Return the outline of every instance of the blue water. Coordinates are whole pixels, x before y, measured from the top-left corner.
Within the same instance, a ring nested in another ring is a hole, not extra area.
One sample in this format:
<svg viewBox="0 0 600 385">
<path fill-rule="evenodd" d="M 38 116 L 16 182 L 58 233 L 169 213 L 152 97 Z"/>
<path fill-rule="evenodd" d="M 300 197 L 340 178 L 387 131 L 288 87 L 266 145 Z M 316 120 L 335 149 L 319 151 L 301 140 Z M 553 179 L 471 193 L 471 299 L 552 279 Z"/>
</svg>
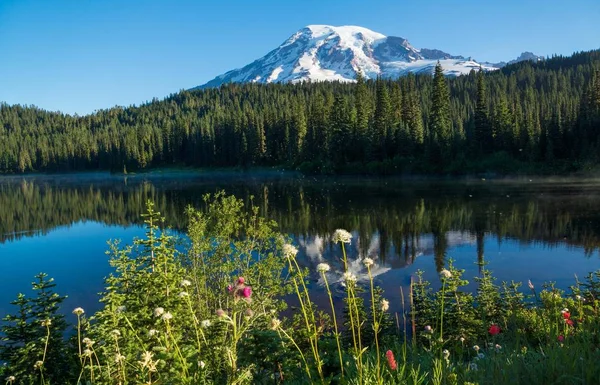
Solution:
<svg viewBox="0 0 600 385">
<path fill-rule="evenodd" d="M 94 222 L 78 222 L 68 226 L 62 226 L 52 230 L 46 234 L 32 237 L 26 237 L 0 244 L 0 270 L 1 274 L 0 307 L 0 316 L 4 316 L 7 312 L 11 311 L 9 302 L 15 299 L 18 293 L 30 294 L 35 275 L 41 272 L 46 273 L 55 280 L 57 293 L 69 296 L 64 303 L 64 312 L 80 306 L 91 313 L 99 308 L 98 295 L 103 289 L 103 280 L 111 271 L 106 253 L 108 249 L 107 240 L 112 239 L 120 239 L 125 243 L 131 243 L 135 237 L 143 236 L 143 228 L 136 226 L 110 226 Z"/>
<path fill-rule="evenodd" d="M 500 280 L 522 282 L 525 290 L 528 279 L 540 288 L 542 283 L 553 281 L 558 287 L 566 289 L 575 282 L 575 274 L 581 279 L 589 272 L 600 269 L 600 182 L 576 180 L 538 183 L 473 181 L 409 182 L 398 180 L 309 180 L 266 178 L 191 177 L 158 179 L 101 177 L 90 178 L 65 177 L 0 178 L 0 317 L 12 312 L 10 302 L 21 292 L 29 295 L 35 273 L 44 272 L 55 279 L 57 293 L 68 296 L 61 311 L 69 315 L 73 308 L 82 306 L 89 315 L 101 306 L 98 300 L 103 289 L 103 280 L 111 271 L 106 253 L 109 239 L 120 239 L 123 244 L 131 244 L 135 237 L 142 237 L 141 217 L 147 200 L 152 200 L 166 218 L 166 224 L 182 234 L 186 225 L 184 211 L 187 205 L 202 207 L 202 194 L 224 190 L 249 204 L 251 199 L 260 209 L 261 214 L 277 221 L 282 232 L 289 234 L 300 250 L 298 259 L 314 273 L 317 263 L 327 262 L 332 265 L 330 283 L 341 278 L 340 248 L 327 239 L 336 228 L 345 228 L 355 235 L 348 253 L 352 269 L 364 282 L 367 273 L 357 258 L 369 256 L 376 260 L 375 280 L 384 290 L 394 309 L 400 309 L 400 287 L 408 296 L 408 287 L 417 270 L 421 270 L 434 287 L 439 286 L 438 270 L 452 259 L 457 267 L 465 270 L 465 278 L 471 282 L 467 289 L 474 290 L 481 262 Z M 315 273 L 312 286 L 318 304 L 323 290 Z"/>
</svg>

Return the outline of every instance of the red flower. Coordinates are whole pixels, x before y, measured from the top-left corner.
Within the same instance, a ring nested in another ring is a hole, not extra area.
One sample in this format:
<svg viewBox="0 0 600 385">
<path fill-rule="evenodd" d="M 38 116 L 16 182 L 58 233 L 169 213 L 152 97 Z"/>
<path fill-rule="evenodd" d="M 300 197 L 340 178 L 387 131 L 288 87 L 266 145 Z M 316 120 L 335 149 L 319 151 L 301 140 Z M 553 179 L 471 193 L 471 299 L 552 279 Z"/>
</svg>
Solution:
<svg viewBox="0 0 600 385">
<path fill-rule="evenodd" d="M 250 298 L 252 293 L 252 291 L 251 287 L 247 286 L 242 289 L 242 294 L 244 298 Z"/>
<path fill-rule="evenodd" d="M 397 368 L 397 363 L 394 357 L 393 351 L 389 350 L 386 352 L 386 356 L 388 364 L 391 370 L 396 370 Z"/>
<path fill-rule="evenodd" d="M 567 319 L 564 321 L 568 324 L 566 325 L 573 326 L 574 324 L 574 322 L 572 320 L 568 319 Z"/>
<path fill-rule="evenodd" d="M 564 340 L 564 336 L 563 335 L 559 335 L 558 337 L 558 341 L 561 342 L 565 341 Z"/>
<path fill-rule="evenodd" d="M 500 327 L 494 324 L 490 326 L 488 330 L 489 334 L 493 336 L 498 335 L 501 331 Z"/>
<path fill-rule="evenodd" d="M 562 313 L 564 319 L 568 320 L 570 317 L 570 313 L 565 311 L 565 312 Z"/>
</svg>

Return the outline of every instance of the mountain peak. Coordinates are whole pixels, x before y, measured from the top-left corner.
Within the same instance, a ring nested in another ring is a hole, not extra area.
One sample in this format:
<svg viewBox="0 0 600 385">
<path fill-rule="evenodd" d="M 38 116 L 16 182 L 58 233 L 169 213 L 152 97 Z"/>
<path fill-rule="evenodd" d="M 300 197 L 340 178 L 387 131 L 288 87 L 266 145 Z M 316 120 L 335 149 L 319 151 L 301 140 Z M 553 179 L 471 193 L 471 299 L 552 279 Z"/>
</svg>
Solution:
<svg viewBox="0 0 600 385">
<path fill-rule="evenodd" d="M 363 27 L 350 25 L 339 26 L 323 25 L 309 25 L 303 29 L 311 31 L 313 38 L 317 38 L 328 35 L 336 35 L 347 39 L 351 36 L 368 40 L 373 41 L 384 39 L 387 37 L 382 34 Z"/>
<path fill-rule="evenodd" d="M 242 68 L 230 71 L 197 88 L 212 87 L 231 82 L 252 82 L 267 83 L 276 82 L 333 81 L 354 82 L 359 71 L 367 78 L 375 78 L 379 76 L 387 78 L 394 78 L 410 73 L 432 73 L 438 59 L 444 69 L 445 74 L 454 76 L 468 73 L 473 69 L 478 69 L 482 66 L 486 70 L 492 70 L 497 68 L 458 56 L 454 56 L 437 49 L 419 49 L 414 47 L 403 37 L 387 36 L 364 27 L 348 25 L 341 26 L 321 25 L 307 25 L 292 35 L 278 47 L 259 59 Z"/>
<path fill-rule="evenodd" d="M 521 53 L 519 57 L 517 59 L 510 62 L 508 63 L 516 62 L 527 61 L 531 61 L 535 62 L 539 61 L 544 60 L 544 57 L 536 55 L 534 53 L 527 51 Z"/>
</svg>

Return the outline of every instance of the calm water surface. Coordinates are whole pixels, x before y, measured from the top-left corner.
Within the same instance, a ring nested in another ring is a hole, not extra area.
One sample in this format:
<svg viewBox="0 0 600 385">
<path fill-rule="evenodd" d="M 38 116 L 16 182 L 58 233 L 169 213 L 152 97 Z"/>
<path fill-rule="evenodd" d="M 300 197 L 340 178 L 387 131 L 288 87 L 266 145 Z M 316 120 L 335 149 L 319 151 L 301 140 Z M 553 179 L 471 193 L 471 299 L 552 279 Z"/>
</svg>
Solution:
<svg viewBox="0 0 600 385">
<path fill-rule="evenodd" d="M 103 278 L 111 272 L 106 253 L 108 239 L 121 239 L 125 244 L 144 234 L 140 219 L 146 200 L 153 200 L 175 232 L 186 227 L 184 210 L 187 205 L 201 207 L 203 194 L 223 190 L 260 207 L 262 215 L 278 221 L 281 231 L 291 235 L 300 249 L 299 260 L 314 271 L 316 264 L 326 261 L 334 267 L 330 279 L 335 282 L 340 276 L 339 248 L 331 244 L 330 235 L 337 228 L 349 229 L 354 236 L 349 255 L 356 262 L 351 265 L 358 277 L 367 278 L 358 257 L 370 256 L 377 261 L 376 280 L 397 307 L 400 302 L 400 287 L 405 288 L 419 268 L 434 285 L 440 284 L 436 272 L 452 259 L 458 267 L 465 269 L 469 282 L 478 275 L 480 263 L 484 261 L 500 280 L 527 282 L 528 278 L 537 285 L 550 280 L 565 288 L 574 283 L 574 275 L 582 277 L 589 272 L 600 268 L 600 182 L 587 180 L 451 181 L 411 181 L 394 179 L 336 178 L 303 178 L 279 175 L 215 174 L 156 174 L 122 177 L 99 174 L 0 178 L 0 317 L 12 310 L 9 303 L 20 292 L 28 293 L 34 274 L 44 271 L 56 279 L 58 292 L 69 295 L 64 312 L 81 305 L 91 313 L 99 307 L 97 293 L 102 290 Z M 316 274 L 314 287 L 316 299 L 322 292 Z"/>
</svg>

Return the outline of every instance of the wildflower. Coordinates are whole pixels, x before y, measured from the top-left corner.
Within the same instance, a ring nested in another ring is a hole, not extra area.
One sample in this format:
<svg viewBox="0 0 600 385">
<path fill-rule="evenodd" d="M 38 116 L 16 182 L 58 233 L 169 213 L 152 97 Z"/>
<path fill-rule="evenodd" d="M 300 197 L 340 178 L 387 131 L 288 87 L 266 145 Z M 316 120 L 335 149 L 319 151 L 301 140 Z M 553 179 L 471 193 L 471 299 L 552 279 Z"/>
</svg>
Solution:
<svg viewBox="0 0 600 385">
<path fill-rule="evenodd" d="M 16 382 L 16 380 L 15 376 L 11 376 L 13 375 L 6 377 L 6 381 L 8 384 L 12 384 L 15 380 Z"/>
<path fill-rule="evenodd" d="M 272 330 L 277 330 L 279 327 L 281 323 L 281 321 L 279 319 L 275 318 L 273 318 L 270 325 Z"/>
<path fill-rule="evenodd" d="M 201 327 L 203 328 L 207 328 L 211 326 L 211 321 L 209 320 L 205 320 L 201 321 Z"/>
<path fill-rule="evenodd" d="M 564 340 L 564 336 L 562 335 L 560 335 L 557 337 L 558 341 L 562 343 Z"/>
<path fill-rule="evenodd" d="M 478 369 L 477 364 L 473 362 L 469 363 L 469 370 L 473 371 L 477 371 Z"/>
<path fill-rule="evenodd" d="M 445 349 L 442 351 L 443 357 L 446 361 L 447 360 L 449 359 L 450 353 L 447 349 Z"/>
<path fill-rule="evenodd" d="M 115 329 L 111 331 L 111 334 L 116 338 L 120 337 L 121 335 L 120 331 L 116 329 Z"/>
<path fill-rule="evenodd" d="M 164 321 L 168 321 L 172 319 L 173 317 L 173 315 L 169 312 L 167 312 L 163 314 L 161 318 Z"/>
<path fill-rule="evenodd" d="M 346 281 L 351 282 L 355 282 L 357 281 L 357 277 L 352 273 L 350 272 L 346 272 L 343 275 L 343 279 Z"/>
<path fill-rule="evenodd" d="M 334 233 L 333 238 L 333 242 L 338 243 L 351 243 L 352 234 L 347 231 L 342 229 L 336 229 Z"/>
<path fill-rule="evenodd" d="M 478 345 L 474 345 L 473 348 L 476 352 L 479 352 L 480 348 Z"/>
<path fill-rule="evenodd" d="M 425 331 L 429 333 L 433 333 L 433 329 L 432 328 L 430 325 L 426 325 L 424 329 Z"/>
<path fill-rule="evenodd" d="M 570 317 L 570 313 L 568 309 L 566 308 L 564 308 L 561 312 L 562 315 L 565 320 L 569 319 Z"/>
<path fill-rule="evenodd" d="M 183 279 L 181 282 L 181 286 L 186 287 L 191 286 L 191 281 L 187 280 L 188 279 Z"/>
<path fill-rule="evenodd" d="M 581 301 L 583 297 L 580 295 L 576 295 L 576 299 L 579 301 Z"/>
<path fill-rule="evenodd" d="M 298 252 L 298 249 L 292 245 L 290 244 L 284 244 L 283 249 L 282 249 L 284 257 L 289 259 L 290 258 L 295 258 Z"/>
<path fill-rule="evenodd" d="M 82 315 L 83 313 L 84 315 L 84 309 L 80 307 L 78 307 L 74 309 L 72 313 L 78 316 Z"/>
<path fill-rule="evenodd" d="M 389 308 L 389 301 L 385 299 L 382 299 L 381 304 L 381 310 L 384 312 L 388 310 Z"/>
<path fill-rule="evenodd" d="M 245 312 L 245 315 L 250 318 L 254 315 L 254 313 L 252 309 L 248 308 Z"/>
<path fill-rule="evenodd" d="M 220 318 L 225 317 L 227 315 L 225 311 L 222 309 L 218 309 L 216 312 L 217 316 Z"/>
<path fill-rule="evenodd" d="M 185 291 L 181 291 L 183 292 L 180 292 L 178 296 L 181 298 L 184 298 L 189 296 L 189 294 Z"/>
<path fill-rule="evenodd" d="M 205 363 L 204 361 L 200 361 L 199 360 L 198 365 L 201 369 L 204 369 L 205 367 Z"/>
<path fill-rule="evenodd" d="M 154 317 L 158 317 L 162 316 L 165 312 L 164 308 L 160 307 L 156 307 L 154 311 Z"/>
<path fill-rule="evenodd" d="M 245 278 L 243 277 L 238 277 L 237 284 L 238 285 L 243 285 L 245 282 Z"/>
<path fill-rule="evenodd" d="M 232 285 L 228 285 L 227 287 L 227 291 L 231 293 L 232 291 L 233 293 L 233 287 Z"/>
<path fill-rule="evenodd" d="M 43 361 L 36 361 L 34 365 L 34 370 L 36 370 L 41 369 L 41 368 L 43 365 Z"/>
<path fill-rule="evenodd" d="M 145 351 L 142 355 L 142 361 L 140 361 L 140 363 L 143 369 L 144 368 L 149 367 L 153 357 L 153 353 L 149 351 Z"/>
<path fill-rule="evenodd" d="M 489 328 L 488 330 L 489 334 L 493 336 L 498 335 L 501 331 L 500 327 L 494 324 L 492 324 Z"/>
<path fill-rule="evenodd" d="M 117 363 L 117 364 L 125 360 L 126 357 L 124 355 L 120 354 L 116 354 L 115 357 L 115 363 Z"/>
<path fill-rule="evenodd" d="M 363 262 L 366 267 L 369 268 L 370 266 L 374 265 L 374 263 L 373 259 L 369 258 L 365 258 Z"/>
<path fill-rule="evenodd" d="M 393 351 L 389 350 L 386 353 L 386 357 L 390 370 L 391 370 L 395 371 L 397 368 L 397 363 L 394 357 Z"/>
<path fill-rule="evenodd" d="M 502 348 L 502 346 L 498 344 L 497 345 L 496 343 L 495 348 L 497 352 L 501 350 Z"/>
<path fill-rule="evenodd" d="M 532 280 L 528 280 L 528 288 L 529 286 L 530 290 L 534 290 L 534 286 L 531 281 Z"/>
<path fill-rule="evenodd" d="M 478 359 L 481 359 L 485 358 L 485 355 L 482 353 L 478 353 L 477 356 Z"/>
<path fill-rule="evenodd" d="M 50 319 L 46 319 L 41 321 L 41 325 L 44 327 L 48 327 L 52 324 L 52 320 Z"/>
<path fill-rule="evenodd" d="M 91 357 L 92 355 L 92 351 L 89 349 L 85 349 L 82 354 L 84 358 L 85 357 Z"/>
<path fill-rule="evenodd" d="M 452 273 L 448 270 L 446 269 L 442 269 L 440 272 L 440 274 L 442 277 L 447 279 L 452 277 Z"/>
<path fill-rule="evenodd" d="M 319 263 L 317 266 L 317 271 L 321 273 L 324 273 L 330 270 L 330 266 L 328 264 L 324 263 Z"/>
<path fill-rule="evenodd" d="M 155 329 L 150 329 L 148 332 L 148 336 L 151 337 L 153 337 L 159 333 L 159 331 Z"/>
<path fill-rule="evenodd" d="M 459 339 L 461 343 L 464 343 L 465 339 L 464 337 L 460 337 L 460 339 Z"/>
<path fill-rule="evenodd" d="M 245 298 L 250 298 L 252 294 L 252 288 L 248 286 L 247 286 L 242 289 L 242 296 Z"/>
<path fill-rule="evenodd" d="M 118 306 L 116 310 L 117 313 L 122 313 L 126 311 L 126 306 L 122 305 L 123 306 Z"/>
<path fill-rule="evenodd" d="M 565 319 L 566 324 L 570 326 L 573 326 L 574 324 L 574 322 L 570 319 Z"/>
<path fill-rule="evenodd" d="M 95 341 L 91 340 L 92 339 L 85 337 L 82 341 L 84 345 L 89 348 L 90 347 L 94 345 Z"/>
</svg>

